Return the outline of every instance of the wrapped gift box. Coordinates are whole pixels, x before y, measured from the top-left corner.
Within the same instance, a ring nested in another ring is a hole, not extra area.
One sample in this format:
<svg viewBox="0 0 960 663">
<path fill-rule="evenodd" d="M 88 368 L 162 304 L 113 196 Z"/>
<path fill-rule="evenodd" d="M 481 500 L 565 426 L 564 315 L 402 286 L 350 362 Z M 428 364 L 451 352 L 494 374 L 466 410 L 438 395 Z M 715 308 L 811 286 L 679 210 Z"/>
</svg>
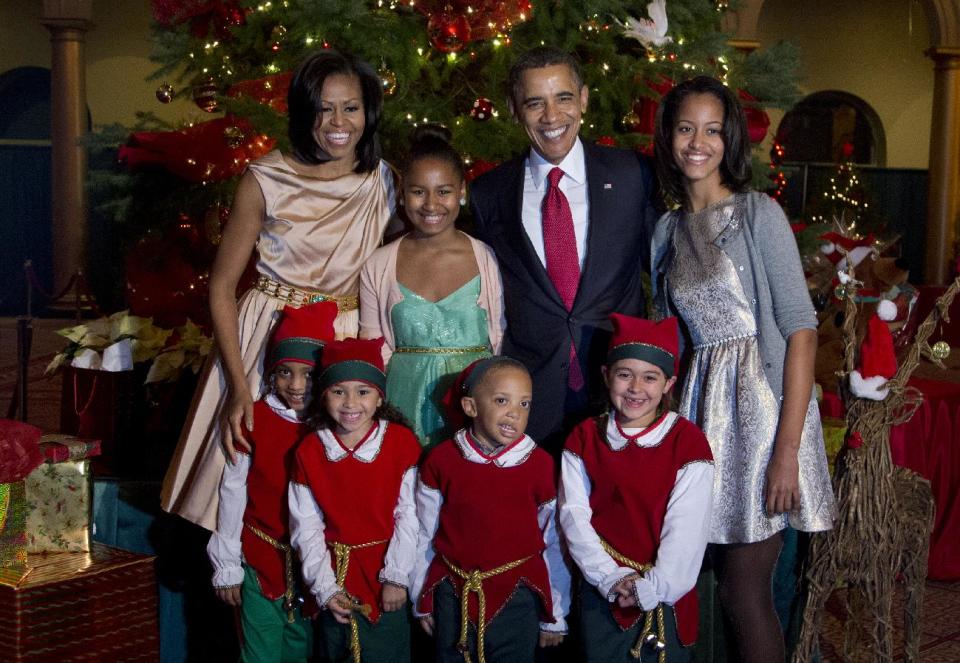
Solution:
<svg viewBox="0 0 960 663">
<path fill-rule="evenodd" d="M 24 480 L 29 473 L 40 465 L 43 460 L 38 443 L 41 436 L 41 430 L 19 421 L 0 419 L 0 580 L 17 581 L 26 571 L 26 527 L 27 509 Z"/>
<path fill-rule="evenodd" d="M 159 642 L 157 626 L 157 600 L 153 557 L 94 544 L 90 553 L 54 553 L 28 556 L 29 573 L 18 582 L 10 584 L 0 583 L 0 651 L 5 662 L 62 661 L 159 661 Z"/>
</svg>

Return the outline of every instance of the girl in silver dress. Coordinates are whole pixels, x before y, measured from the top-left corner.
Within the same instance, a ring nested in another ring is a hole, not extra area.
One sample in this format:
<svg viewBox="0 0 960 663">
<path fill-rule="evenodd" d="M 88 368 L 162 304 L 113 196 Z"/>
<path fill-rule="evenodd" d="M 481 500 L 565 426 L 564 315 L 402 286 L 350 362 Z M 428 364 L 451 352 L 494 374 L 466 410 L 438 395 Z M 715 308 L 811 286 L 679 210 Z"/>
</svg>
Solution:
<svg viewBox="0 0 960 663">
<path fill-rule="evenodd" d="M 834 505 L 816 402 L 813 393 L 817 321 L 807 290 L 794 238 L 782 210 L 770 197 L 748 189 L 751 178 L 750 149 L 744 112 L 732 91 L 714 78 L 699 77 L 678 85 L 664 97 L 658 111 L 655 141 L 657 171 L 666 194 L 683 205 L 659 220 L 653 240 L 653 291 L 661 315 L 677 315 L 684 325 L 689 359 L 679 412 L 704 430 L 715 457 L 714 496 L 709 538 L 721 603 L 733 626 L 741 661 L 784 661 L 784 642 L 773 604 L 772 576 L 782 545 L 782 530 L 789 526 L 802 531 L 824 531 L 832 526 Z"/>
</svg>

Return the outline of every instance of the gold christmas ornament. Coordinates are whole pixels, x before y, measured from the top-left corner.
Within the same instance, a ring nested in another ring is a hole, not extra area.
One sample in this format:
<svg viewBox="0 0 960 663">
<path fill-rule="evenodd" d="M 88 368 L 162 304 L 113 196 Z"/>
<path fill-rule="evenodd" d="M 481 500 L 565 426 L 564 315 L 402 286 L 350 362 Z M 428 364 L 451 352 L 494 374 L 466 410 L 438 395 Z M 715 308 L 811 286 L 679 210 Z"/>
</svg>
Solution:
<svg viewBox="0 0 960 663">
<path fill-rule="evenodd" d="M 157 89 L 155 93 L 159 102 L 166 104 L 172 101 L 175 93 L 173 86 L 167 83 L 162 83 Z"/>
<path fill-rule="evenodd" d="M 377 71 L 380 78 L 384 94 L 388 96 L 393 94 L 395 92 L 397 84 L 397 79 L 395 73 L 385 66 L 383 66 Z"/>
<path fill-rule="evenodd" d="M 950 355 L 951 349 L 950 345 L 946 342 L 941 340 L 933 344 L 931 348 L 932 355 L 939 360 L 945 360 Z"/>
<path fill-rule="evenodd" d="M 243 130 L 236 126 L 228 126 L 223 130 L 223 134 L 226 144 L 232 149 L 236 149 L 242 146 L 245 136 Z"/>
<path fill-rule="evenodd" d="M 625 128 L 632 130 L 635 126 L 639 125 L 641 121 L 639 116 L 633 109 L 623 116 L 622 123 Z"/>
</svg>

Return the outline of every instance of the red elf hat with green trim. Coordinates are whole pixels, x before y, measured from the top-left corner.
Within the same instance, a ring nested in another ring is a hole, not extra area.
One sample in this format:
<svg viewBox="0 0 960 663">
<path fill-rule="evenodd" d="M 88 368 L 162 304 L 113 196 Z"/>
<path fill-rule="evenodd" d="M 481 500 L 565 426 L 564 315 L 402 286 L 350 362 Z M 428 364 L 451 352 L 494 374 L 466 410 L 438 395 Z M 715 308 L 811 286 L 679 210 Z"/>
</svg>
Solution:
<svg viewBox="0 0 960 663">
<path fill-rule="evenodd" d="M 613 331 L 608 348 L 607 362 L 608 366 L 619 360 L 629 358 L 641 360 L 658 366 L 668 378 L 676 375 L 679 369 L 679 340 L 678 323 L 676 317 L 669 317 L 659 322 L 614 313 L 609 316 L 613 324 Z"/>
<path fill-rule="evenodd" d="M 331 301 L 321 301 L 298 308 L 287 306 L 283 309 L 280 320 L 273 330 L 267 364 L 267 372 L 272 372 L 280 362 L 297 362 L 315 366 L 325 345 L 335 339 L 334 324 L 338 311 L 336 303 Z"/>
<path fill-rule="evenodd" d="M 363 381 L 377 388 L 381 395 L 385 394 L 386 381 L 382 349 L 385 340 L 381 337 L 374 339 L 364 339 L 348 338 L 341 341 L 332 341 L 325 346 L 321 361 L 321 369 L 317 379 L 317 386 L 321 392 L 336 383 L 348 381 Z"/>
</svg>

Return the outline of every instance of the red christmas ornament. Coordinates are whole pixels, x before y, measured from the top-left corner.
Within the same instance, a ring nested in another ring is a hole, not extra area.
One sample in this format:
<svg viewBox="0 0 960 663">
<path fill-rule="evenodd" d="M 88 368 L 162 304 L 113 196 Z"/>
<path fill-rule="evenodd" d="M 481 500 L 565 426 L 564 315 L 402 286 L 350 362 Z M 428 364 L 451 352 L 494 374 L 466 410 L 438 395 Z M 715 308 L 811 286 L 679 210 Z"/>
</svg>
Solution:
<svg viewBox="0 0 960 663">
<path fill-rule="evenodd" d="M 205 112 L 211 113 L 217 111 L 219 103 L 217 99 L 219 88 L 215 81 L 212 77 L 207 79 L 199 81 L 192 89 L 192 96 L 193 100 L 198 107 Z"/>
<path fill-rule="evenodd" d="M 747 121 L 749 139 L 751 143 L 756 144 L 762 142 L 767 133 L 770 122 L 769 116 L 758 104 L 757 99 L 744 90 L 738 90 L 738 95 L 742 101 Z"/>
<path fill-rule="evenodd" d="M 445 53 L 456 52 L 462 49 L 471 37 L 471 28 L 464 14 L 453 13 L 448 6 L 445 10 L 439 13 L 430 15 L 427 25 L 427 34 L 433 46 L 438 50 Z"/>
<path fill-rule="evenodd" d="M 599 145 L 611 147 L 615 147 L 617 144 L 616 140 L 611 136 L 605 135 L 598 138 L 595 142 Z"/>
<path fill-rule="evenodd" d="M 231 38 L 230 29 L 245 24 L 246 14 L 251 10 L 241 8 L 237 0 L 152 0 L 153 17 L 160 26 L 169 29 L 189 20 L 191 35 L 198 39 L 206 39 L 212 30 L 219 39 L 224 40 Z"/>
<path fill-rule="evenodd" d="M 474 101 L 473 105 L 470 111 L 470 115 L 474 120 L 483 121 L 490 119 L 493 113 L 493 103 L 489 98 L 481 97 Z"/>
<path fill-rule="evenodd" d="M 487 40 L 497 37 L 506 38 L 512 28 L 529 17 L 532 10 L 531 2 L 524 0 L 507 1 L 503 0 L 418 0 L 413 6 L 428 18 L 444 13 L 458 15 L 465 20 L 469 28 L 469 41 Z"/>
</svg>

